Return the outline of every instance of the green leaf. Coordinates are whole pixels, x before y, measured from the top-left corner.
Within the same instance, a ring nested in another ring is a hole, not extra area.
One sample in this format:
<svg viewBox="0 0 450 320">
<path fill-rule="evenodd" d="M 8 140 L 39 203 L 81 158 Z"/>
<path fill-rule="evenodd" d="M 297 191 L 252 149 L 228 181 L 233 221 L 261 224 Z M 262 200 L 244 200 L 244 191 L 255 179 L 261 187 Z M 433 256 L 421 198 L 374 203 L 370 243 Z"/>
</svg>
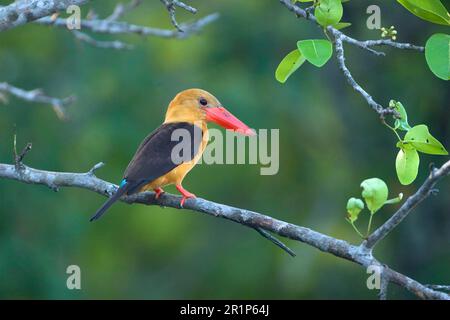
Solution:
<svg viewBox="0 0 450 320">
<path fill-rule="evenodd" d="M 418 17 L 424 20 L 434 23 L 444 25 L 450 25 L 450 16 L 445 7 L 439 0 L 397 0 L 399 3 L 412 13 Z"/>
<path fill-rule="evenodd" d="M 367 206 L 372 215 L 381 208 L 388 199 L 388 188 L 385 182 L 378 178 L 365 179 L 361 184 L 362 189 L 363 187 L 362 195 L 365 200 Z"/>
<path fill-rule="evenodd" d="M 439 33 L 433 35 L 427 40 L 425 48 L 425 55 L 427 63 L 431 71 L 438 77 L 444 80 L 450 80 L 450 35 L 446 34 Z"/>
<path fill-rule="evenodd" d="M 296 71 L 305 61 L 305 59 L 297 48 L 295 50 L 286 55 L 280 63 L 277 68 L 275 72 L 275 78 L 281 83 L 285 83 L 292 73 Z"/>
<path fill-rule="evenodd" d="M 299 50 L 305 59 L 312 64 L 318 67 L 322 67 L 332 56 L 332 45 L 330 41 L 322 39 L 316 40 L 303 40 L 297 42 L 297 46 Z"/>
<path fill-rule="evenodd" d="M 351 26 L 351 23 L 345 22 L 339 22 L 331 26 L 335 28 L 335 29 L 340 30 L 345 28 Z"/>
<path fill-rule="evenodd" d="M 315 16 L 318 23 L 324 27 L 338 23 L 341 19 L 343 14 L 343 8 L 342 4 L 340 0 L 320 0 L 319 5 L 315 9 Z"/>
<path fill-rule="evenodd" d="M 402 185 L 408 185 L 412 183 L 417 177 L 420 160 L 417 150 L 412 148 L 401 148 L 398 153 L 396 159 L 396 163 L 395 163 L 397 175 L 399 180 Z"/>
<path fill-rule="evenodd" d="M 348 200 L 347 204 L 348 220 L 352 223 L 354 223 L 357 219 L 359 214 L 364 208 L 364 204 L 362 200 L 357 198 L 352 197 Z"/>
<path fill-rule="evenodd" d="M 401 118 L 396 119 L 395 122 L 395 126 L 394 124 L 395 129 L 400 129 L 406 131 L 407 131 L 411 129 L 411 127 L 408 123 L 407 113 L 406 110 L 402 104 L 403 103 L 393 100 L 391 100 L 389 104 L 390 107 L 395 109 L 398 113 L 400 117 Z"/>
<path fill-rule="evenodd" d="M 429 154 L 440 155 L 448 155 L 448 152 L 440 142 L 430 134 L 427 126 L 423 124 L 412 127 L 406 134 L 404 138 L 403 143 L 407 143 L 412 145 L 416 149 L 421 152 Z"/>
</svg>

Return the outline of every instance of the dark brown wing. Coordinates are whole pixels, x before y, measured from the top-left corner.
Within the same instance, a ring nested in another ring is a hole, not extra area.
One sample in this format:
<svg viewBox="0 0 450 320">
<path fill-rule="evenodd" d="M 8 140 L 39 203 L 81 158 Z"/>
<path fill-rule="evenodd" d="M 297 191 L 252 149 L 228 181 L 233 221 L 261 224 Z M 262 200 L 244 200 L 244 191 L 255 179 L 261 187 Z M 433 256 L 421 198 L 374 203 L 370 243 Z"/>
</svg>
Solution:
<svg viewBox="0 0 450 320">
<path fill-rule="evenodd" d="M 131 194 L 137 191 L 144 185 L 164 175 L 182 163 L 192 160 L 199 150 L 202 139 L 202 131 L 199 127 L 189 123 L 183 122 L 171 123 L 163 124 L 148 136 L 144 140 L 139 147 L 124 173 L 124 178 L 131 187 L 127 190 L 127 194 Z"/>
</svg>

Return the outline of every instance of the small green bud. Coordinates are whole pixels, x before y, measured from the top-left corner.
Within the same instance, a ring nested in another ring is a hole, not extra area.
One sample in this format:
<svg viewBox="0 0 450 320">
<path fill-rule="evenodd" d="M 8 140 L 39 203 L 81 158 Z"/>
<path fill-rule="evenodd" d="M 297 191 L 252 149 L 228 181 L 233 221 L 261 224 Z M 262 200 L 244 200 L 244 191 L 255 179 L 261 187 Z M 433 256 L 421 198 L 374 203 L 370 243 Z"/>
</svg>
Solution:
<svg viewBox="0 0 450 320">
<path fill-rule="evenodd" d="M 364 204 L 362 200 L 357 198 L 352 197 L 348 200 L 347 204 L 348 220 L 352 223 L 354 223 L 357 219 L 359 214 L 364 208 Z"/>
</svg>

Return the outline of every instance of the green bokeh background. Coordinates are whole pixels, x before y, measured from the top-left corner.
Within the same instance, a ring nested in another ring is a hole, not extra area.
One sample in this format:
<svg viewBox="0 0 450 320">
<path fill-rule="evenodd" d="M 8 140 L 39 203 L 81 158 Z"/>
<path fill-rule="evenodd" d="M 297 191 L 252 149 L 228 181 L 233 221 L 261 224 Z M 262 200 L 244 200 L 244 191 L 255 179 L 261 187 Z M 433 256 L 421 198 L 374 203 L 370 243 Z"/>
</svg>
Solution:
<svg viewBox="0 0 450 320">
<path fill-rule="evenodd" d="M 284 55 L 294 49 L 298 39 L 324 38 L 320 29 L 294 16 L 276 1 L 197 0 L 189 2 L 199 9 L 198 17 L 218 11 L 222 17 L 197 36 L 184 40 L 145 38 L 133 35 L 115 37 L 136 45 L 133 51 L 117 51 L 94 48 L 79 42 L 65 30 L 30 24 L 0 34 L 0 80 L 26 89 L 41 88 L 53 96 L 77 95 L 78 101 L 68 109 L 69 121 L 59 121 L 50 106 L 30 104 L 11 97 L 8 105 L 0 105 L 0 162 L 11 164 L 13 137 L 16 130 L 20 148 L 31 140 L 33 147 L 24 163 L 36 168 L 59 171 L 84 172 L 99 161 L 108 163 L 96 174 L 105 180 L 117 182 L 140 141 L 162 122 L 167 104 L 178 91 L 192 87 L 200 87 L 212 92 L 236 115 L 254 128 L 280 128 L 280 169 L 277 175 L 261 177 L 258 165 L 200 165 L 184 181 L 185 188 L 207 199 L 257 211 L 355 243 L 361 241 L 344 219 L 347 198 L 360 195 L 359 183 L 364 179 L 376 176 L 386 180 L 392 197 L 402 191 L 407 196 L 414 192 L 427 175 L 429 163 L 441 164 L 449 158 L 423 155 L 418 180 L 410 186 L 401 186 L 396 177 L 394 163 L 396 153 L 395 138 L 360 96 L 347 85 L 333 57 L 321 70 L 305 63 L 283 86 L 274 80 L 274 70 Z M 292 258 L 253 231 L 235 223 L 184 210 L 117 203 L 104 218 L 93 224 L 87 220 L 106 198 L 85 190 L 65 187 L 56 193 L 44 187 L 0 179 L 0 298 L 142 298 L 146 299 L 201 298 L 273 298 L 277 299 L 324 298 L 376 298 L 376 292 L 366 289 L 367 274 L 361 267 L 297 242 L 285 240 L 298 256 Z M 450 148 L 450 117 L 448 84 L 434 76 L 428 69 L 423 54 L 387 48 L 387 57 L 379 57 L 346 45 L 347 63 L 355 78 L 380 102 L 386 105 L 390 99 L 401 100 L 406 107 L 412 124 L 427 123 L 435 136 Z M 439 184 L 440 193 L 421 204 L 375 251 L 377 257 L 392 267 L 424 283 L 448 283 L 450 263 L 450 183 L 448 179 Z M 354 24 L 345 31 L 350 35 L 362 39 L 379 39 L 380 32 L 366 28 L 366 9 L 369 4 L 380 4 L 383 26 L 396 25 L 399 40 L 423 45 L 431 34 L 449 30 L 420 20 L 393 1 L 351 1 L 345 5 L 344 20 Z M 133 23 L 172 28 L 167 14 L 159 1 L 148 1 L 125 18 Z M 65 269 L 72 264 L 80 265 L 82 273 L 82 290 L 67 290 Z M 117 1 L 97 1 L 81 9 L 84 16 L 91 6 L 103 17 L 110 13 Z M 374 222 L 377 226 L 388 218 L 398 206 L 388 206 L 376 214 Z M 390 298 L 414 298 L 409 293 L 392 285 Z M 179 21 L 193 20 L 192 15 L 178 11 Z"/>
</svg>

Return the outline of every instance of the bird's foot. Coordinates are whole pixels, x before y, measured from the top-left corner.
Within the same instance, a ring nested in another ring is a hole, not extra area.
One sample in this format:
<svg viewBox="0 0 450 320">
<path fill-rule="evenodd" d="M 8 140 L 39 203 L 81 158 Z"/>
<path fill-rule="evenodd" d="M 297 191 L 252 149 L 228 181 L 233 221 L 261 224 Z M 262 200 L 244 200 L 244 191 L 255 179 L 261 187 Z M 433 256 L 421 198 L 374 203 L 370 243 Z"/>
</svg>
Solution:
<svg viewBox="0 0 450 320">
<path fill-rule="evenodd" d="M 163 194 L 165 191 L 161 188 L 157 187 L 159 188 L 154 189 L 155 194 L 155 198 L 157 201 L 160 197 L 162 193 Z"/>
<path fill-rule="evenodd" d="M 184 204 L 187 199 L 192 198 L 196 198 L 196 195 L 191 193 L 188 194 L 190 195 L 183 195 L 183 197 L 180 202 L 180 206 L 183 207 L 184 207 Z"/>
<path fill-rule="evenodd" d="M 183 195 L 183 197 L 180 202 L 180 206 L 183 207 L 186 200 L 190 198 L 196 198 L 196 195 L 184 189 L 181 185 L 177 185 L 176 187 L 179 192 Z"/>
</svg>

